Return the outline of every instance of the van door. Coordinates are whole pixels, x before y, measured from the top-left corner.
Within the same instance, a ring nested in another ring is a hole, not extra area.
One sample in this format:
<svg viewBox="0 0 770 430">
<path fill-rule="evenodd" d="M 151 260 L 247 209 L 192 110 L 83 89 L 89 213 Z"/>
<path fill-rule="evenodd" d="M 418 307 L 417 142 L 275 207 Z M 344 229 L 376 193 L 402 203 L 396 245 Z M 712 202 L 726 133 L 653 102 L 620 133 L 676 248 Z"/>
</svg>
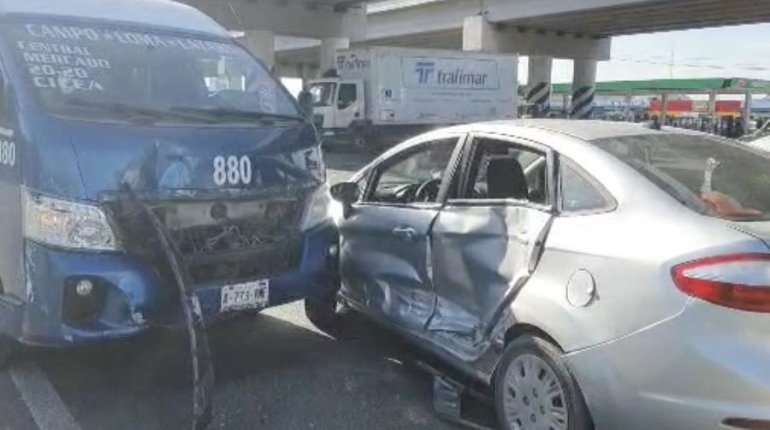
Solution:
<svg viewBox="0 0 770 430">
<path fill-rule="evenodd" d="M 23 260 L 22 215 L 20 192 L 20 164 L 19 131 L 17 125 L 17 118 L 12 87 L 8 78 L 1 58 L 0 60 L 0 203 L 0 237 L 0 332 L 3 328 L 4 312 L 3 305 L 11 304 L 7 300 L 15 301 L 24 297 L 23 290 Z"/>
<path fill-rule="evenodd" d="M 432 232 L 433 251 L 432 255 L 434 279 L 437 295 L 437 308 L 427 328 L 438 344 L 455 354 L 467 357 L 477 355 L 503 309 L 527 281 L 536 266 L 552 217 L 553 156 L 548 149 L 495 136 L 475 135 L 471 143 L 471 148 L 457 196 L 449 199 L 439 215 Z"/>
<path fill-rule="evenodd" d="M 341 81 L 337 90 L 335 124 L 335 128 L 348 128 L 354 120 L 362 119 L 363 109 L 363 87 L 361 81 Z"/>
</svg>

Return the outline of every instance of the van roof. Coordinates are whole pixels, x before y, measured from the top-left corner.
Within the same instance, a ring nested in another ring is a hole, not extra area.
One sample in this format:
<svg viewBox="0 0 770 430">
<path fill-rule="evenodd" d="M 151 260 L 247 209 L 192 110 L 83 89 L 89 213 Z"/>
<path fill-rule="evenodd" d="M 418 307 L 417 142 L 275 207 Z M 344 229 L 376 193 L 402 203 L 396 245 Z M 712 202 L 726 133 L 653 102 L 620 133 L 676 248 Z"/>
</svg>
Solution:
<svg viewBox="0 0 770 430">
<path fill-rule="evenodd" d="M 224 37 L 230 37 L 228 32 L 211 18 L 200 11 L 190 6 L 169 0 L 19 0 L 0 0 L 0 16 L 16 14 L 56 16 L 132 23 L 163 27 L 209 34 Z"/>
</svg>

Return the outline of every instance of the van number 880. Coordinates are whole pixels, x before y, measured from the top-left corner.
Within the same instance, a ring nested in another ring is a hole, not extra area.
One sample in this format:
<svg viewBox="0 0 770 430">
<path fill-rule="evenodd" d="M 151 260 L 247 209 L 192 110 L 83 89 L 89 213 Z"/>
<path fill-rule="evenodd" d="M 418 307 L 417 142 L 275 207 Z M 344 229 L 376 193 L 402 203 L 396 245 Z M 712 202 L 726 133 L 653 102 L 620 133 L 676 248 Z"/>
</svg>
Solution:
<svg viewBox="0 0 770 430">
<path fill-rule="evenodd" d="M 216 186 L 220 186 L 229 185 L 233 186 L 238 185 L 246 185 L 251 183 L 252 179 L 252 166 L 250 158 L 246 156 L 239 157 L 233 156 L 216 156 L 213 162 L 213 180 Z"/>
<path fill-rule="evenodd" d="M 16 162 L 16 149 L 15 144 L 16 143 L 4 140 L 0 140 L 0 165 L 14 166 Z"/>
</svg>

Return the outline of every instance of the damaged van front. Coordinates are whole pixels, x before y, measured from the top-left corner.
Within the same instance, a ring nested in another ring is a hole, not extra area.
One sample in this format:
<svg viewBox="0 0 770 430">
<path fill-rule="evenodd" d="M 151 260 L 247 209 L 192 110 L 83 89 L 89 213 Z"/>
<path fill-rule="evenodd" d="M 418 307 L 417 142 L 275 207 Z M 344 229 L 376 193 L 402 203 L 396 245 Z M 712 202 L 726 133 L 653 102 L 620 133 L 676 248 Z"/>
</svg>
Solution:
<svg viewBox="0 0 770 430">
<path fill-rule="evenodd" d="M 267 69 L 210 19 L 193 9 L 170 2 L 143 2 L 141 8 L 125 9 L 116 4 L 113 11 L 90 8 L 81 12 L 54 2 L 43 12 L 35 10 L 35 2 L 9 1 L 0 12 L 0 51 L 2 78 L 0 196 L 3 200 L 0 228 L 0 335 L 28 344 L 58 346 L 129 336 L 155 325 L 173 325 L 181 321 L 180 301 L 162 244 L 145 211 L 157 217 L 174 246 L 205 322 L 298 300 L 331 287 L 333 278 L 328 261 L 335 254 L 336 234 L 327 217 L 328 194 L 319 143 L 312 125 L 302 117 L 291 97 Z"/>
</svg>

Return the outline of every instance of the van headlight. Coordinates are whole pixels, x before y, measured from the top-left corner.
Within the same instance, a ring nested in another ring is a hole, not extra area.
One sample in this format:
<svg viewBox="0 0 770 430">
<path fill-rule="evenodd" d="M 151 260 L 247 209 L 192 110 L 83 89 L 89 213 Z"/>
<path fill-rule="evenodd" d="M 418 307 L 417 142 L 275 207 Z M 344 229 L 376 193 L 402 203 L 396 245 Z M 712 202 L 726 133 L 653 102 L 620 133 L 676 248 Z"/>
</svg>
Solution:
<svg viewBox="0 0 770 430">
<path fill-rule="evenodd" d="M 302 221 L 299 228 L 303 231 L 308 230 L 330 219 L 329 208 L 332 201 L 328 185 L 324 184 L 312 193 L 307 200 L 307 204 L 304 210 Z"/>
<path fill-rule="evenodd" d="M 24 237 L 39 243 L 60 247 L 85 250 L 108 251 L 117 250 L 116 239 L 104 213 L 101 209 L 95 206 L 55 199 L 31 193 L 25 189 L 22 194 L 24 213 Z"/>
</svg>

